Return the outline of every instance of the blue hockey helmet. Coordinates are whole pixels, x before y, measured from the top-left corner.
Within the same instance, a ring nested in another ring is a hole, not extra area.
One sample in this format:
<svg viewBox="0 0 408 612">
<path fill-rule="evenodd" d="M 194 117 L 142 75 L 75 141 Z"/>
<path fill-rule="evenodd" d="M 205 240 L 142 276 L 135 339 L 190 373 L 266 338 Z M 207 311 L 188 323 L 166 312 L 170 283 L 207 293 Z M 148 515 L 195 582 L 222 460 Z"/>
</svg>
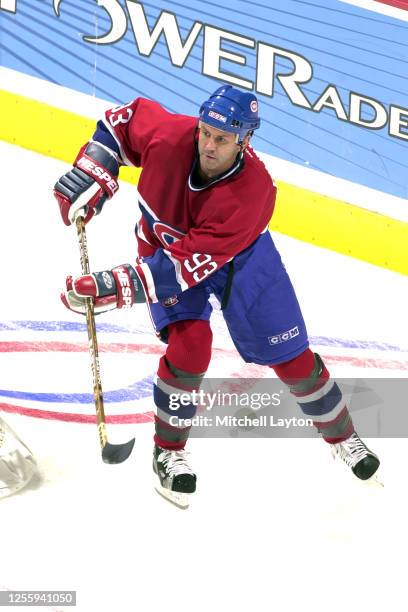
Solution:
<svg viewBox="0 0 408 612">
<path fill-rule="evenodd" d="M 260 119 L 258 115 L 258 102 L 257 98 L 254 94 L 247 92 L 243 92 L 229 85 L 223 85 L 214 92 L 201 106 L 199 113 L 199 120 L 218 129 L 234 133 L 238 135 L 238 143 L 241 143 L 247 134 L 260 127 Z"/>
</svg>

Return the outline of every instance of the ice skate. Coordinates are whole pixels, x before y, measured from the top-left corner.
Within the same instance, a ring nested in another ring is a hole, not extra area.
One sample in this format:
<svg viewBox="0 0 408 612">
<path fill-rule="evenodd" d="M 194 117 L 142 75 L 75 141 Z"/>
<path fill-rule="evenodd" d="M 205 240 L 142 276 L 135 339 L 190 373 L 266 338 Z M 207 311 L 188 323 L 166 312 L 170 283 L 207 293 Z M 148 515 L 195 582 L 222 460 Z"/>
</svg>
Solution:
<svg viewBox="0 0 408 612">
<path fill-rule="evenodd" d="M 378 480 L 376 475 L 380 462 L 377 456 L 371 451 L 367 447 L 357 434 L 353 433 L 349 438 L 342 442 L 331 445 L 333 457 L 338 457 L 344 461 L 352 470 L 356 477 L 367 482 L 372 481 L 383 486 Z"/>
<path fill-rule="evenodd" d="M 155 486 L 158 493 L 180 508 L 184 509 L 189 506 L 190 498 L 191 494 L 195 492 L 196 488 L 196 476 L 192 471 L 187 460 L 187 452 L 184 450 L 177 451 L 164 449 L 155 444 L 153 455 L 153 470 L 160 480 Z"/>
</svg>

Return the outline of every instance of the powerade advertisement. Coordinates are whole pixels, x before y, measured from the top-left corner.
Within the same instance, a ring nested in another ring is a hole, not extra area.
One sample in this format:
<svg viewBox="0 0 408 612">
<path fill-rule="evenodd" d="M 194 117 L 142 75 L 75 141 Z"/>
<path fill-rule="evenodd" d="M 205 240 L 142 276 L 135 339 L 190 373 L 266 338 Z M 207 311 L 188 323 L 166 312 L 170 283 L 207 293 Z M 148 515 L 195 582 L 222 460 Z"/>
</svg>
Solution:
<svg viewBox="0 0 408 612">
<path fill-rule="evenodd" d="M 263 122 L 261 134 L 256 139 L 256 149 L 281 159 L 402 198 L 407 198 L 408 94 L 407 65 L 408 35 L 408 3 L 401 0 L 388 2 L 324 0 L 249 1 L 237 0 L 220 3 L 210 0 L 182 2 L 115 0 L 0 0 L 0 57 L 2 66 L 120 105 L 140 95 L 159 101 L 170 111 L 195 115 L 202 100 L 221 83 L 229 83 L 256 93 L 259 98 Z"/>
</svg>

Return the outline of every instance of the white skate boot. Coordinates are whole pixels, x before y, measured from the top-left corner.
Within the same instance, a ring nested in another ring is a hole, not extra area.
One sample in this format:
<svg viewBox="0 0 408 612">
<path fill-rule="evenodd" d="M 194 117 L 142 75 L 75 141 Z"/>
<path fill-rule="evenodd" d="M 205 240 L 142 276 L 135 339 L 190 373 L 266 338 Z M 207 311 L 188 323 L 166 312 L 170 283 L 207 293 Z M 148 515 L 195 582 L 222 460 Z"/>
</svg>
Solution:
<svg viewBox="0 0 408 612">
<path fill-rule="evenodd" d="M 331 444 L 333 457 L 337 456 L 341 459 L 350 467 L 357 478 L 364 481 L 374 478 L 380 484 L 375 476 L 380 464 L 378 457 L 371 451 L 367 447 L 357 434 L 353 433 L 350 437 L 343 442 Z"/>
<path fill-rule="evenodd" d="M 196 477 L 188 463 L 187 458 L 188 453 L 184 450 L 168 450 L 155 445 L 153 455 L 153 469 L 159 479 L 159 483 L 155 487 L 158 493 L 179 507 L 184 509 L 189 506 L 190 496 L 196 489 Z"/>
</svg>

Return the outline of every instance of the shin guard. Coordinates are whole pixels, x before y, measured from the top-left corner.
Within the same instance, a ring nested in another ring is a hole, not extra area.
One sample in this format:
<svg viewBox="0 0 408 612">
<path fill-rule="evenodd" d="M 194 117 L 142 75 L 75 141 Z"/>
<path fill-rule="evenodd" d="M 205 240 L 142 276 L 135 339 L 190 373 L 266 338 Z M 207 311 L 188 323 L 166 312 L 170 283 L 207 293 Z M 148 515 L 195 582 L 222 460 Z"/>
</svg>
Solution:
<svg viewBox="0 0 408 612">
<path fill-rule="evenodd" d="M 155 422 L 155 435 L 154 440 L 157 445 L 165 449 L 180 450 L 184 448 L 191 428 L 186 421 L 194 417 L 197 406 L 192 402 L 185 405 L 180 402 L 180 393 L 187 394 L 193 390 L 197 392 L 210 362 L 211 354 L 212 333 L 208 322 L 199 320 L 178 321 L 168 327 L 168 347 L 166 353 L 160 360 L 157 374 L 154 385 L 154 399 L 156 407 Z"/>
<path fill-rule="evenodd" d="M 290 391 L 295 397 L 302 411 L 307 417 L 312 419 L 314 424 L 325 440 L 330 443 L 337 443 L 349 438 L 354 431 L 353 423 L 341 391 L 335 380 L 331 379 L 328 371 L 319 355 L 308 349 L 292 360 L 278 365 L 271 366 L 279 378 L 288 386 Z"/>
</svg>

